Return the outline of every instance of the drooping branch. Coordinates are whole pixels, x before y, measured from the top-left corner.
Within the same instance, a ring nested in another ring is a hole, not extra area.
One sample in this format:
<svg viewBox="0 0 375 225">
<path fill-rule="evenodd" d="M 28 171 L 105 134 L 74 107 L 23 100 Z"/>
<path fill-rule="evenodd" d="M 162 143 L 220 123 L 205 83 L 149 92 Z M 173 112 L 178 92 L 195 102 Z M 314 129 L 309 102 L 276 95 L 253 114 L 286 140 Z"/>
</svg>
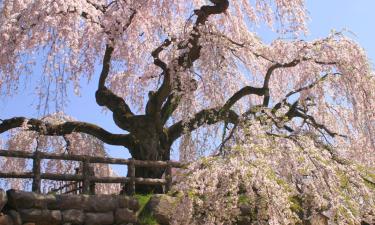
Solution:
<svg viewBox="0 0 375 225">
<path fill-rule="evenodd" d="M 287 102 L 280 103 L 276 104 L 274 108 L 272 108 L 271 112 L 266 114 L 274 123 L 278 128 L 283 128 L 289 132 L 293 132 L 295 130 L 285 124 L 289 122 L 296 118 L 300 118 L 303 120 L 302 125 L 307 124 L 311 126 L 318 131 L 324 136 L 324 132 L 332 137 L 340 136 L 341 137 L 345 137 L 347 136 L 332 131 L 327 127 L 324 124 L 318 123 L 314 117 L 308 114 L 308 105 L 304 105 L 304 108 L 302 108 L 300 103 L 301 99 L 299 99 L 291 104 Z M 276 116 L 276 111 L 283 106 L 288 106 L 288 111 L 284 115 L 280 116 Z"/>
<path fill-rule="evenodd" d="M 332 137 L 338 136 L 345 137 L 344 135 L 334 132 L 327 128 L 324 124 L 318 123 L 314 117 L 310 115 L 308 115 L 309 105 L 305 104 L 301 109 L 301 100 L 300 98 L 293 102 L 292 104 L 287 102 L 287 99 L 291 96 L 297 93 L 314 88 L 318 84 L 325 81 L 329 76 L 341 75 L 341 73 L 337 72 L 335 73 L 328 73 L 324 75 L 315 81 L 307 85 L 297 89 L 289 92 L 286 96 L 271 109 L 271 113 L 276 125 L 280 121 L 283 127 L 289 132 L 293 132 L 293 129 L 284 124 L 288 122 L 295 118 L 299 118 L 303 119 L 303 123 L 309 124 L 310 125 L 319 131 L 323 131 Z M 287 112 L 280 118 L 276 118 L 275 114 L 278 110 L 282 108 L 283 106 L 287 106 L 289 108 Z"/>
<path fill-rule="evenodd" d="M 98 126 L 90 123 L 82 122 L 70 121 L 58 124 L 54 124 L 46 122 L 36 119 L 28 119 L 24 117 L 14 117 L 14 118 L 2 120 L 0 124 L 0 134 L 14 128 L 24 127 L 31 131 L 35 131 L 42 135 L 51 136 L 63 136 L 74 132 L 78 132 L 85 133 L 91 135 L 108 144 L 114 145 L 118 145 L 123 146 L 128 148 L 133 146 L 133 141 L 130 135 L 124 134 L 113 134 Z"/>
<path fill-rule="evenodd" d="M 263 85 L 263 87 L 266 91 L 266 93 L 264 96 L 263 102 L 263 106 L 267 107 L 269 105 L 270 97 L 269 88 L 269 84 L 271 76 L 276 69 L 283 68 L 288 68 L 297 66 L 300 63 L 304 61 L 307 61 L 312 60 L 311 58 L 307 57 L 303 57 L 300 59 L 295 59 L 287 63 L 282 63 L 284 64 L 278 63 L 276 63 L 270 66 L 267 71 L 265 77 Z M 335 62 L 324 62 L 316 60 L 312 61 L 317 64 L 324 65 L 334 65 L 337 63 Z"/>
<path fill-rule="evenodd" d="M 296 106 L 298 106 L 298 101 L 295 102 L 295 103 L 291 105 L 290 110 L 286 113 L 286 117 L 290 120 L 294 118 L 302 118 L 305 122 L 309 124 L 316 129 L 325 131 L 326 133 L 332 137 L 339 136 L 344 137 L 344 136 L 338 133 L 332 131 L 324 125 L 320 123 L 317 122 L 313 116 L 307 114 L 307 112 L 304 112 Z"/>
<path fill-rule="evenodd" d="M 99 25 L 109 37 L 110 36 L 112 35 L 110 29 L 112 28 L 110 27 L 105 27 L 102 23 L 94 21 L 93 20 L 88 12 L 82 11 L 80 15 L 82 18 L 86 19 L 86 20 Z M 117 2 L 116 0 L 111 2 L 106 5 L 101 5 L 94 3 L 90 1 L 87 1 L 88 4 L 92 5 L 95 9 L 99 11 L 104 15 L 107 11 L 113 4 L 117 4 Z M 120 22 L 121 21 L 116 21 L 117 25 L 123 29 L 119 32 L 121 33 L 127 29 L 129 27 L 137 12 L 135 9 L 131 8 L 130 9 L 131 13 L 132 12 L 129 18 L 129 21 L 123 26 L 122 27 Z M 75 9 L 70 12 L 77 12 L 79 11 Z M 117 28 L 116 31 L 119 31 Z"/>
<path fill-rule="evenodd" d="M 324 75 L 314 82 L 313 82 L 310 84 L 297 89 L 289 92 L 289 93 L 285 95 L 284 99 L 283 99 L 279 102 L 272 108 L 272 112 L 276 112 L 279 109 L 286 103 L 288 98 L 293 95 L 301 92 L 307 90 L 311 89 L 320 83 L 326 80 L 329 76 L 342 75 L 341 73 L 337 72 L 335 73 L 328 73 Z"/>
<path fill-rule="evenodd" d="M 293 67 L 299 64 L 301 61 L 300 59 L 296 59 L 288 63 L 283 64 L 277 63 L 269 67 L 266 73 L 263 85 L 263 87 L 266 91 L 266 93 L 264 96 L 263 102 L 263 106 L 267 107 L 269 103 L 270 99 L 269 86 L 270 79 L 272 74 L 276 69 L 280 68 L 284 68 Z"/>
</svg>

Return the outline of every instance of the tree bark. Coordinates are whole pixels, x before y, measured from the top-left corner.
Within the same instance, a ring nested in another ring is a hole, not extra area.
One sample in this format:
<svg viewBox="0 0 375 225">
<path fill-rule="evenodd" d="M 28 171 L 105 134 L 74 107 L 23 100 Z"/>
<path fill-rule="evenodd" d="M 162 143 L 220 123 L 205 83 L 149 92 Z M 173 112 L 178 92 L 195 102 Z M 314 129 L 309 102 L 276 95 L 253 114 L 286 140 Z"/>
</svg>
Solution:
<svg viewBox="0 0 375 225">
<path fill-rule="evenodd" d="M 146 167 L 135 167 L 135 177 L 138 178 L 151 178 L 158 179 L 162 178 L 163 175 L 166 170 L 166 168 Z M 154 185 L 136 184 L 135 187 L 135 192 L 138 193 L 142 194 L 155 193 L 163 193 L 163 186 L 161 185 Z M 142 160 L 149 160 L 153 161 L 158 160 L 167 161 L 170 159 L 169 150 L 168 148 L 168 154 L 161 154 L 156 160 L 153 156 L 149 155 L 147 156 L 135 155 L 134 154 L 133 159 Z M 165 150 L 159 149 L 155 150 L 151 149 L 156 153 L 161 153 Z M 127 188 L 127 184 L 125 187 Z M 130 174 L 127 175 L 130 176 Z"/>
<path fill-rule="evenodd" d="M 136 145 L 135 143 L 134 147 L 129 149 L 131 155 L 133 159 L 139 160 L 160 161 L 166 161 L 170 160 L 170 153 L 171 145 L 164 133 L 160 133 L 154 123 L 142 124 L 147 126 L 143 129 L 133 132 L 137 134 L 135 138 Z M 135 178 L 154 178 L 161 179 L 166 169 L 167 168 L 146 167 L 135 167 Z M 135 192 L 143 194 L 154 193 L 163 193 L 163 185 L 153 185 L 135 184 Z M 131 189 L 129 185 L 125 185 L 125 192 L 129 193 Z M 128 169 L 128 177 L 132 176 L 130 175 Z"/>
</svg>

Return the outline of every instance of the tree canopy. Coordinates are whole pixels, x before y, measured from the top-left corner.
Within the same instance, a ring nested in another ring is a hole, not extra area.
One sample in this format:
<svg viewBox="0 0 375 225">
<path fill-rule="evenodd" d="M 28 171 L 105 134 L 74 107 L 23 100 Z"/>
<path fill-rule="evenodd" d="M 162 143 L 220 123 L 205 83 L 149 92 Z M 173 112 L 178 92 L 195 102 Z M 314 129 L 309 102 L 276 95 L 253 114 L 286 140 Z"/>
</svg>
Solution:
<svg viewBox="0 0 375 225">
<path fill-rule="evenodd" d="M 95 96 L 97 104 L 112 112 L 114 123 L 125 132 L 113 134 L 98 126 L 87 122 L 71 121 L 53 123 L 34 118 L 15 117 L 0 119 L 0 134 L 17 127 L 49 136 L 63 136 L 77 132 L 91 135 L 108 144 L 123 146 L 128 149 L 133 158 L 152 160 L 169 160 L 172 145 L 177 141 L 180 145 L 180 154 L 184 160 L 194 160 L 201 149 L 207 149 L 218 140 L 223 142 L 217 154 L 225 154 L 226 145 L 236 140 L 235 132 L 243 121 L 253 120 L 268 124 L 267 136 L 296 136 L 307 133 L 313 133 L 325 144 L 340 148 L 340 152 L 368 165 L 374 165 L 375 122 L 375 79 L 364 50 L 356 43 L 339 32 L 317 40 L 305 41 L 300 38 L 307 30 L 305 22 L 307 18 L 303 0 L 250 1 L 246 0 L 217 0 L 203 1 L 163 0 L 159 1 L 135 0 L 92 1 L 88 0 L 69 1 L 51 0 L 38 1 L 24 0 L 4 0 L 0 5 L 0 89 L 6 95 L 12 95 L 17 89 L 20 81 L 31 74 L 36 63 L 43 64 L 43 73 L 36 75 L 41 82 L 37 94 L 43 107 L 54 101 L 61 107 L 71 84 L 78 93 L 80 81 L 85 78 L 98 84 Z M 264 43 L 251 28 L 260 23 L 265 23 L 288 39 L 277 39 L 269 44 Z M 152 177 L 162 177 L 162 171 L 144 169 L 137 172 L 137 176 Z"/>
</svg>

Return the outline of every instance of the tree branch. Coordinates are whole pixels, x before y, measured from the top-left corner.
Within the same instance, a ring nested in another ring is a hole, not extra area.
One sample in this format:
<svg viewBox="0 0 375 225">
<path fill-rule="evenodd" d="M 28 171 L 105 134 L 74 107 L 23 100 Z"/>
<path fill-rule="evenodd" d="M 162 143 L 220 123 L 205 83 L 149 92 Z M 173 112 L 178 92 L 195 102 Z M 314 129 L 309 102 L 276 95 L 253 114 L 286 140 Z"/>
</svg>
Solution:
<svg viewBox="0 0 375 225">
<path fill-rule="evenodd" d="M 103 59 L 103 63 L 102 70 L 100 75 L 98 89 L 95 94 L 96 102 L 101 106 L 105 106 L 113 112 L 113 117 L 116 125 L 125 130 L 129 130 L 130 126 L 127 120 L 134 115 L 130 109 L 130 108 L 126 103 L 124 99 L 116 95 L 110 90 L 105 86 L 105 81 L 109 73 L 111 57 L 114 49 L 111 45 L 107 45 Z"/>
<path fill-rule="evenodd" d="M 150 91 L 149 101 L 147 102 L 146 109 L 146 114 L 151 115 L 160 112 L 161 107 L 163 103 L 170 93 L 171 91 L 171 87 L 170 72 L 168 68 L 166 63 L 162 61 L 159 57 L 159 54 L 167 47 L 173 42 L 167 38 L 162 44 L 151 53 L 154 59 L 154 64 L 162 69 L 164 78 L 163 77 L 163 82 L 159 89 L 155 93 L 151 92 Z"/>
<path fill-rule="evenodd" d="M 284 68 L 293 67 L 299 64 L 301 61 L 300 59 L 296 59 L 288 63 L 283 64 L 277 63 L 269 67 L 266 73 L 263 85 L 263 87 L 266 91 L 266 94 L 264 95 L 263 104 L 264 107 L 267 107 L 269 103 L 270 98 L 269 87 L 269 83 L 271 76 L 274 71 L 275 70 L 279 68 Z"/>
<path fill-rule="evenodd" d="M 198 128 L 205 124 L 211 125 L 221 121 L 225 121 L 229 123 L 236 124 L 238 123 L 239 117 L 233 110 L 224 111 L 220 108 L 212 108 L 210 109 L 204 109 L 197 113 L 191 118 L 186 122 L 182 120 L 178 122 L 171 126 L 168 130 L 168 136 L 171 142 L 172 142 L 184 134 L 184 133 L 193 131 Z"/>
<path fill-rule="evenodd" d="M 297 66 L 300 62 L 312 60 L 312 59 L 307 57 L 303 57 L 300 59 L 295 59 L 288 63 L 280 64 L 281 63 L 276 63 L 270 66 L 267 71 L 265 77 L 264 81 L 263 88 L 266 89 L 266 93 L 264 96 L 263 102 L 263 106 L 267 107 L 269 104 L 270 99 L 269 86 L 270 79 L 272 74 L 276 69 L 283 68 L 288 68 Z M 324 62 L 316 60 L 314 60 L 314 63 L 324 65 L 334 65 L 337 63 L 335 62 Z"/>
<path fill-rule="evenodd" d="M 183 71 L 191 67 L 196 60 L 200 57 L 201 46 L 199 44 L 199 39 L 201 35 L 198 28 L 205 23 L 210 15 L 223 13 L 229 7 L 229 0 L 210 0 L 215 5 L 211 6 L 203 6 L 199 9 L 194 11 L 195 15 L 197 15 L 197 19 L 187 41 L 181 41 L 178 45 L 179 50 L 186 49 L 177 59 L 172 60 L 171 68 L 159 58 L 159 53 L 166 47 L 170 45 L 173 40 L 166 39 L 162 45 L 155 49 L 152 53 L 154 60 L 154 64 L 163 70 L 164 78 L 163 83 L 156 93 L 150 92 L 149 96 L 149 100 L 146 107 L 146 114 L 154 114 L 160 125 L 164 124 L 172 113 L 166 113 L 170 107 L 169 103 L 171 103 L 174 97 L 178 99 L 181 97 L 177 93 L 172 94 L 172 82 L 170 73 L 172 72 Z M 177 75 L 174 81 L 176 85 L 177 89 L 179 89 L 179 81 Z M 163 104 L 171 95 L 170 101 L 165 105 L 164 110 L 161 108 Z M 177 62 L 178 67 L 177 69 L 173 62 Z M 163 110 L 164 114 L 162 116 L 161 114 Z"/>
<path fill-rule="evenodd" d="M 233 124 L 237 124 L 239 117 L 234 111 L 230 109 L 233 105 L 243 97 L 249 95 L 254 94 L 262 97 L 265 93 L 265 89 L 248 86 L 246 86 L 232 95 L 222 107 L 218 108 L 206 109 L 199 112 L 194 115 L 191 119 L 186 122 L 182 121 L 177 122 L 169 128 L 169 136 L 171 140 L 174 140 L 181 136 L 185 131 L 190 132 L 198 128 L 204 124 L 213 124 L 221 121 L 225 121 Z"/>
<path fill-rule="evenodd" d="M 169 95 L 167 100 L 163 106 L 162 110 L 161 111 L 161 120 L 162 124 L 165 124 L 170 117 L 177 108 L 180 102 L 181 98 L 181 96 L 177 94 L 173 94 Z"/>
<path fill-rule="evenodd" d="M 35 131 L 42 135 L 51 136 L 63 136 L 75 132 L 79 132 L 88 134 L 93 136 L 108 144 L 113 145 L 119 145 L 124 147 L 129 148 L 133 146 L 133 141 L 131 136 L 127 134 L 113 134 L 100 127 L 90 123 L 82 122 L 70 121 L 59 124 L 53 124 L 45 122 L 41 120 L 35 119 L 28 119 L 24 117 L 14 117 L 9 119 L 3 120 L 0 124 L 0 134 L 14 128 L 21 127 L 27 127 L 27 129 L 31 131 Z"/>
<path fill-rule="evenodd" d="M 129 130 L 130 126 L 129 119 L 133 117 L 134 115 L 130 108 L 126 103 L 124 99 L 120 97 L 115 94 L 105 86 L 105 82 L 108 76 L 110 69 L 112 54 L 114 50 L 113 44 L 114 45 L 113 40 L 109 40 L 113 43 L 106 45 L 105 53 L 103 58 L 102 65 L 102 70 L 100 76 L 98 85 L 98 89 L 95 94 L 97 104 L 101 106 L 105 106 L 113 112 L 113 119 L 117 126 L 125 130 Z M 130 16 L 129 21 L 125 24 L 123 29 L 126 30 L 130 25 L 135 16 L 136 12 L 134 9 Z"/>
<path fill-rule="evenodd" d="M 344 135 L 334 132 L 329 129 L 324 125 L 317 122 L 313 116 L 307 114 L 302 112 L 296 107 L 295 106 L 293 110 L 289 110 L 287 114 L 286 115 L 289 119 L 293 119 L 291 118 L 298 117 L 303 119 L 306 121 L 315 128 L 319 130 L 323 130 L 329 135 L 332 137 L 338 136 L 345 137 Z"/>
<path fill-rule="evenodd" d="M 244 87 L 237 92 L 230 98 L 227 101 L 224 105 L 222 109 L 225 111 L 225 110 L 229 110 L 233 105 L 243 97 L 247 95 L 254 94 L 260 96 L 262 96 L 266 94 L 266 89 L 264 88 L 260 88 L 248 86 L 247 86 L 245 87 Z"/>
</svg>

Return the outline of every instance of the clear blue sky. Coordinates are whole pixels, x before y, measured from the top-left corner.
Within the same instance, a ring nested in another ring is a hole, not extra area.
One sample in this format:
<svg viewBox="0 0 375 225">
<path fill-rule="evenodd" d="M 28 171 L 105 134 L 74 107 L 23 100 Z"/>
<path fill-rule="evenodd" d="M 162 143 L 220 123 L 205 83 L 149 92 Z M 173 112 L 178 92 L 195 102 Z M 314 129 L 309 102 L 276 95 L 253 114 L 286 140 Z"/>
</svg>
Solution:
<svg viewBox="0 0 375 225">
<path fill-rule="evenodd" d="M 332 29 L 339 30 L 348 29 L 356 35 L 347 34 L 359 43 L 366 51 L 371 61 L 374 62 L 375 56 L 375 27 L 373 23 L 375 22 L 375 0 L 307 0 L 307 6 L 310 17 L 309 27 L 310 33 L 305 39 L 312 39 L 327 36 Z M 110 113 L 105 114 L 101 112 L 101 108 L 95 103 L 94 92 L 96 89 L 97 76 L 90 85 L 82 84 L 82 97 L 70 96 L 70 104 L 66 111 L 66 113 L 81 121 L 85 121 L 97 124 L 112 132 L 122 132 L 114 124 L 111 118 L 112 117 Z M 23 90 L 21 89 L 19 94 L 11 98 L 4 100 L 0 100 L 0 118 L 3 119 L 18 116 L 34 117 L 37 115 L 32 105 L 36 99 L 31 97 L 34 90 L 33 88 Z M 107 146 L 108 153 L 115 157 L 129 157 L 128 153 L 121 147 L 111 147 Z M 275 37 L 262 29 L 260 36 L 268 42 Z M 125 173 L 121 172 L 122 176 Z"/>
</svg>

